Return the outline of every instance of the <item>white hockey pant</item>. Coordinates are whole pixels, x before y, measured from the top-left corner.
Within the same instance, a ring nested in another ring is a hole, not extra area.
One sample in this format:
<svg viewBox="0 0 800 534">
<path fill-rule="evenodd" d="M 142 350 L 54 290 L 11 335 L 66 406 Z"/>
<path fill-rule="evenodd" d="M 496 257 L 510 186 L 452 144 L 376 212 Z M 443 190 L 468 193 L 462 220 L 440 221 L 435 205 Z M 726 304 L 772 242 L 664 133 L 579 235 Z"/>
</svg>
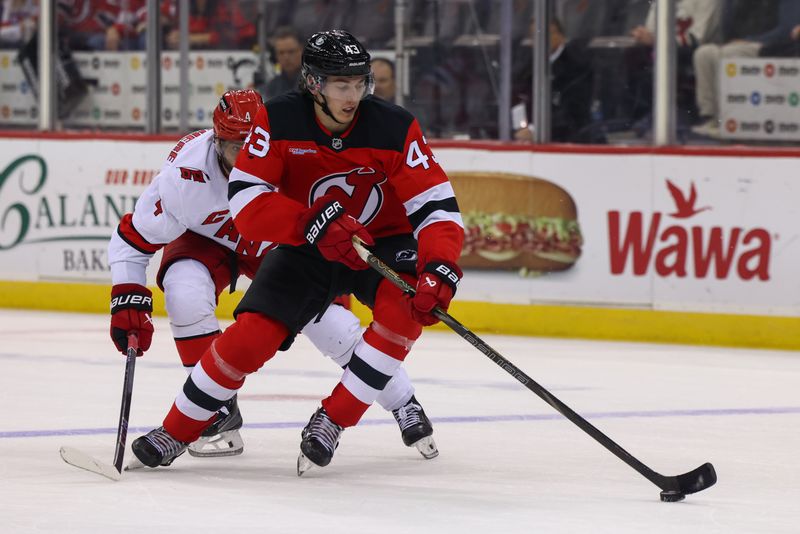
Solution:
<svg viewBox="0 0 800 534">
<path fill-rule="evenodd" d="M 318 323 L 311 321 L 304 327 L 302 331 L 322 354 L 332 359 L 341 367 L 345 367 L 349 362 L 356 344 L 360 341 L 363 331 L 357 317 L 350 311 L 340 305 L 330 305 Z M 404 368 L 400 365 L 386 386 L 380 393 L 376 400 L 387 411 L 395 410 L 406 404 L 413 395 L 415 390 Z"/>
</svg>

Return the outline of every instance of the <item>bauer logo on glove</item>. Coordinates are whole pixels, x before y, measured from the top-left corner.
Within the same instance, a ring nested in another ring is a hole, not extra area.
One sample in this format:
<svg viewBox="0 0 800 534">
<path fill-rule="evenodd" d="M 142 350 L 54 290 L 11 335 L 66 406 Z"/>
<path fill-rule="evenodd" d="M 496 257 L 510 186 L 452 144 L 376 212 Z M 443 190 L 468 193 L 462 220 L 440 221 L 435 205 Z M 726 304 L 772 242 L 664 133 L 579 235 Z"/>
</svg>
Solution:
<svg viewBox="0 0 800 534">
<path fill-rule="evenodd" d="M 139 294 L 123 294 L 113 298 L 110 305 L 111 313 L 114 313 L 116 308 L 133 308 L 148 311 L 152 311 L 152 299 L 150 296 Z"/>
<path fill-rule="evenodd" d="M 358 255 L 352 245 L 353 236 L 357 236 L 361 241 L 368 245 L 375 244 L 365 227 L 357 220 L 348 214 L 340 202 L 327 195 L 317 199 L 298 221 L 298 228 L 309 244 L 316 246 L 322 256 L 329 261 L 337 261 L 352 269 L 357 270 L 368 269 L 367 265 Z"/>
<path fill-rule="evenodd" d="M 316 240 L 323 232 L 331 221 L 341 216 L 344 212 L 344 208 L 338 201 L 334 201 L 322 210 L 309 226 L 306 231 L 306 239 L 310 244 L 314 244 Z"/>
<path fill-rule="evenodd" d="M 434 270 L 445 280 L 450 282 L 453 286 L 457 286 L 460 281 L 460 276 L 452 269 L 446 265 L 442 263 L 437 265 Z"/>
<path fill-rule="evenodd" d="M 419 275 L 415 294 L 410 300 L 411 307 L 410 311 L 414 320 L 425 326 L 430 326 L 439 321 L 434 311 L 437 307 L 446 312 L 455 293 L 462 274 L 457 265 L 442 261 L 432 261 L 425 265 Z"/>
<path fill-rule="evenodd" d="M 139 343 L 137 355 L 141 355 L 150 347 L 154 330 L 151 315 L 153 309 L 152 292 L 142 285 L 129 283 L 127 284 L 117 284 L 112 287 L 110 336 L 115 345 L 120 352 L 125 354 L 128 346 L 128 336 L 132 333 L 137 334 Z"/>
</svg>

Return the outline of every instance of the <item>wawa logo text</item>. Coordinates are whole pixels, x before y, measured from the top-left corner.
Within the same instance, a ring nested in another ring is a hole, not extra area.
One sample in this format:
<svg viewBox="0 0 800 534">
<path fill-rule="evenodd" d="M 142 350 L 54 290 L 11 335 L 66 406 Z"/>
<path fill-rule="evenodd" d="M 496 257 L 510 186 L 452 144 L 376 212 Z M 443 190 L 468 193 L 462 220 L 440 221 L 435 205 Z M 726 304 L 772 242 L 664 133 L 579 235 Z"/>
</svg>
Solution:
<svg viewBox="0 0 800 534">
<path fill-rule="evenodd" d="M 698 194 L 693 181 L 687 194 L 667 179 L 666 185 L 675 203 L 675 211 L 667 214 L 653 212 L 647 222 L 643 213 L 639 211 L 630 212 L 625 221 L 620 211 L 608 211 L 609 250 L 611 274 L 623 275 L 630 260 L 633 275 L 644 276 L 653 268 L 658 276 L 728 279 L 735 276 L 743 280 L 770 280 L 769 274 L 772 239 L 771 234 L 764 228 L 744 228 L 701 225 L 703 212 L 713 210 L 710 206 L 697 207 Z"/>
</svg>

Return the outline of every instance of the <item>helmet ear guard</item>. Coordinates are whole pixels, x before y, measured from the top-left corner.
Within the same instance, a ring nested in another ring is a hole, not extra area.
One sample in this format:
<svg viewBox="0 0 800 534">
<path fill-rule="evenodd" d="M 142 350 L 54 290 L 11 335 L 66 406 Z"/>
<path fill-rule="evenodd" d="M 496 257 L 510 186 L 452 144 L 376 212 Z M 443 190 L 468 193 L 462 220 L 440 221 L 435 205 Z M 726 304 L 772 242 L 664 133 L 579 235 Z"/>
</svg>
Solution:
<svg viewBox="0 0 800 534">
<path fill-rule="evenodd" d="M 315 92 L 321 91 L 324 80 L 324 76 L 311 72 L 311 69 L 304 64 L 302 68 L 302 75 L 304 86 L 307 90 Z"/>
</svg>

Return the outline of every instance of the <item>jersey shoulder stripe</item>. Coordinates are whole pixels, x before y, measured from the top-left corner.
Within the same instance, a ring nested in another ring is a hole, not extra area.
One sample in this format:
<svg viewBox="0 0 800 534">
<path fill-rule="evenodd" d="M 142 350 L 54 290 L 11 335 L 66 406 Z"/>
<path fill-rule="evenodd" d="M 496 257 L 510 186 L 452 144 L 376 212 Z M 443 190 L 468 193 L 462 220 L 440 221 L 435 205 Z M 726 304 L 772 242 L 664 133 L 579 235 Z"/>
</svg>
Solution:
<svg viewBox="0 0 800 534">
<path fill-rule="evenodd" d="M 128 213 L 122 217 L 117 229 L 118 235 L 130 246 L 142 254 L 152 255 L 161 248 L 164 244 L 154 244 L 147 241 L 135 227 L 132 220 L 132 214 Z"/>
</svg>

